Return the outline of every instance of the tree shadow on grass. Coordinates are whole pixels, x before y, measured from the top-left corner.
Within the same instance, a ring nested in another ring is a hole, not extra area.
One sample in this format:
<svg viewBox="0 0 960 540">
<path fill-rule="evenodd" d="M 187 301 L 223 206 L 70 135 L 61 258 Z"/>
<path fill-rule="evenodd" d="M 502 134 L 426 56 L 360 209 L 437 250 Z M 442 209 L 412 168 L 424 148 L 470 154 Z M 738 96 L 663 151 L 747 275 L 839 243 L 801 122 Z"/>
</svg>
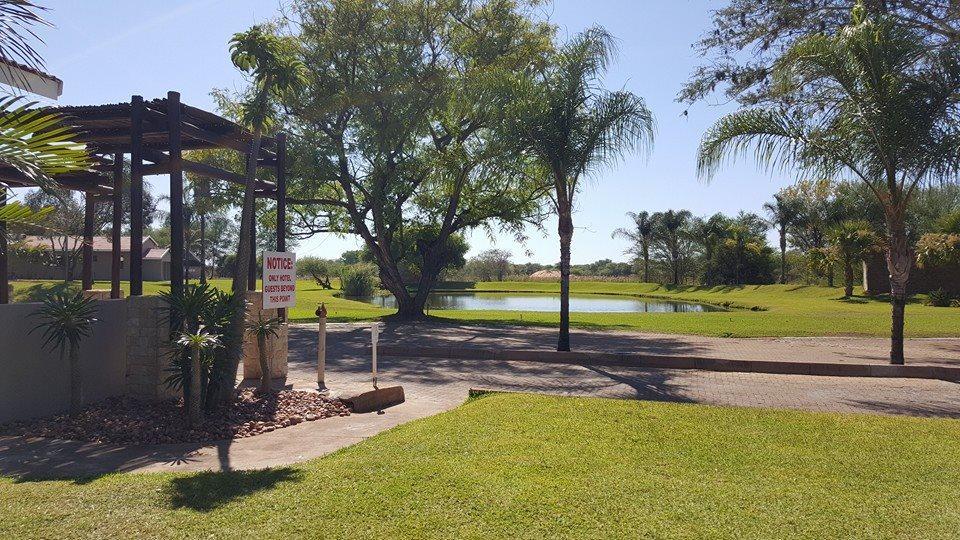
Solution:
<svg viewBox="0 0 960 540">
<path fill-rule="evenodd" d="M 74 281 L 66 282 L 56 282 L 36 283 L 14 292 L 14 301 L 20 303 L 41 302 L 50 296 L 58 293 L 69 294 L 77 294 L 80 290 L 80 284 Z"/>
<path fill-rule="evenodd" d="M 200 512 L 209 512 L 236 500 L 241 499 L 262 491 L 270 490 L 284 483 L 300 481 L 303 477 L 302 471 L 287 467 L 271 469 L 247 471 L 213 472 L 203 472 L 173 479 L 168 486 L 170 506 L 174 509 L 188 508 Z"/>
</svg>

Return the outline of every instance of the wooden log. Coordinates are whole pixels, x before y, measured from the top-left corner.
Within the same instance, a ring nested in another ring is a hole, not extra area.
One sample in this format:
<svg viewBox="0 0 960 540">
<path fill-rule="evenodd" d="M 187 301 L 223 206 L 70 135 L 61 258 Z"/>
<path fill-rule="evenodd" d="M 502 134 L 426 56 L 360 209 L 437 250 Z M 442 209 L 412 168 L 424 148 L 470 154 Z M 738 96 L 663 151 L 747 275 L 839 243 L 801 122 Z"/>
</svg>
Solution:
<svg viewBox="0 0 960 540">
<path fill-rule="evenodd" d="M 93 195 L 89 193 L 85 193 L 83 235 L 82 258 L 82 270 L 81 274 L 82 290 L 86 291 L 93 288 L 93 277 L 92 273 L 93 253 L 93 236 L 95 205 L 95 200 Z"/>
<path fill-rule="evenodd" d="M 122 257 L 121 234 L 123 211 L 123 198 L 122 194 L 123 184 L 123 153 L 116 153 L 114 157 L 112 206 L 111 261 L 111 289 L 110 298 L 115 299 L 121 298 L 120 279 Z"/>
<path fill-rule="evenodd" d="M 182 155 L 181 150 L 181 109 L 179 92 L 168 92 L 167 103 L 168 132 L 170 199 L 171 244 L 170 248 L 171 258 L 171 292 L 175 295 L 183 291 L 184 283 L 184 238 L 183 187 L 183 172 L 181 166 Z"/>
<path fill-rule="evenodd" d="M 6 221 L 0 221 L 0 304 L 8 304 L 10 300 L 9 295 L 8 255 L 8 248 L 6 236 Z M 0 186 L 0 208 L 6 207 L 8 191 L 6 187 Z"/>
<path fill-rule="evenodd" d="M 133 96 L 131 100 L 130 118 L 131 122 L 130 138 L 131 174 L 130 188 L 131 210 L 130 259 L 129 263 L 130 271 L 130 296 L 141 296 L 143 292 L 143 275 L 142 271 L 143 257 L 143 159 L 142 130 L 144 105 L 142 96 Z"/>
</svg>

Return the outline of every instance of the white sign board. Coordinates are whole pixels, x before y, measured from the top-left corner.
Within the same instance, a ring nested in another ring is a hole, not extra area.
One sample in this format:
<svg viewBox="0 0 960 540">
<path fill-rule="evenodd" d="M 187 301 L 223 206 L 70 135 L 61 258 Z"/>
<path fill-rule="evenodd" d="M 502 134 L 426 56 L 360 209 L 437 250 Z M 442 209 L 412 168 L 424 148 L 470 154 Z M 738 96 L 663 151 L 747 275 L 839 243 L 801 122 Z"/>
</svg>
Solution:
<svg viewBox="0 0 960 540">
<path fill-rule="evenodd" d="M 291 252 L 273 252 L 265 251 L 263 255 L 263 309 L 295 307 L 296 302 L 296 281 L 295 254 Z"/>
</svg>

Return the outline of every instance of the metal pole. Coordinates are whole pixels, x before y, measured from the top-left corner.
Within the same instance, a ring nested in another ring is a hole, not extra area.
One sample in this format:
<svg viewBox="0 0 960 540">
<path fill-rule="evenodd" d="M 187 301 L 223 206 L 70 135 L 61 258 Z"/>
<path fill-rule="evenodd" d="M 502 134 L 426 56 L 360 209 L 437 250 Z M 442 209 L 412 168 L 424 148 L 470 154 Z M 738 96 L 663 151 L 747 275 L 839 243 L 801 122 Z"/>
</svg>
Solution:
<svg viewBox="0 0 960 540">
<path fill-rule="evenodd" d="M 372 376 L 374 389 L 378 389 L 377 380 L 377 350 L 379 334 L 379 326 L 376 322 L 371 325 L 372 358 Z"/>
<path fill-rule="evenodd" d="M 319 319 L 318 350 L 318 357 L 317 378 L 318 388 L 321 393 L 326 393 L 328 390 L 325 384 L 325 369 L 326 347 L 326 331 L 327 311 L 324 304 L 320 305 L 315 312 Z"/>
</svg>

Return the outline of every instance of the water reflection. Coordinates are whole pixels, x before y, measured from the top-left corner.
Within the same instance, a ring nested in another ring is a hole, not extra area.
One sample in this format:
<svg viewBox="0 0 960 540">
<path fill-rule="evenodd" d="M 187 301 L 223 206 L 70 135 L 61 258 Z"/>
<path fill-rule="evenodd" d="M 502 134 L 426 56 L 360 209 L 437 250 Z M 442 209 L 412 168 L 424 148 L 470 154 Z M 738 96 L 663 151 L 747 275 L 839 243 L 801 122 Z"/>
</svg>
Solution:
<svg viewBox="0 0 960 540">
<path fill-rule="evenodd" d="M 427 302 L 427 310 L 482 310 L 560 312 L 560 295 L 511 293 L 443 293 L 431 293 Z M 725 311 L 722 307 L 705 304 L 678 302 L 658 299 L 616 296 L 588 295 L 570 295 L 570 312 L 647 313 L 677 313 Z M 392 295 L 358 299 L 385 308 L 396 308 L 396 302 Z"/>
</svg>

